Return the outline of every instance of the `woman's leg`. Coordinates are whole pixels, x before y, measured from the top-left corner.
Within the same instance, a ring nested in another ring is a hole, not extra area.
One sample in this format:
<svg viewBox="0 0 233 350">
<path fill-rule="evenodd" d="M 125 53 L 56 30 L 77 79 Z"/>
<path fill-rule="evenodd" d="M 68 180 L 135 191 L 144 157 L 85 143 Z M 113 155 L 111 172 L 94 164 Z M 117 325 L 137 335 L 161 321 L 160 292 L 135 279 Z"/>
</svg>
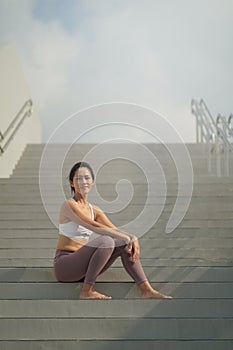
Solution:
<svg viewBox="0 0 233 350">
<path fill-rule="evenodd" d="M 119 241 L 117 241 L 116 244 L 117 245 L 114 251 L 109 260 L 101 272 L 102 273 L 108 269 L 119 256 L 121 256 L 122 263 L 127 273 L 131 276 L 138 286 L 141 292 L 141 297 L 145 299 L 151 298 L 160 299 L 170 299 L 173 297 L 164 295 L 160 293 L 152 287 L 147 278 L 142 267 L 141 263 L 139 259 L 134 262 L 131 260 L 131 256 L 126 245 L 121 245 Z"/>
<path fill-rule="evenodd" d="M 54 264 L 55 274 L 58 280 L 62 282 L 74 282 L 79 280 L 85 276 L 84 282 L 89 284 L 94 285 L 96 279 L 100 272 L 106 264 L 111 256 L 114 249 L 114 241 L 111 237 L 107 236 L 100 236 L 86 245 L 81 248 L 76 252 L 61 256 L 56 260 Z"/>
<path fill-rule="evenodd" d="M 138 285 L 143 282 L 147 281 L 147 278 L 143 270 L 141 263 L 139 259 L 137 261 L 133 262 L 131 259 L 131 255 L 128 249 L 127 245 L 126 245 L 122 242 L 118 240 L 115 240 L 116 247 L 115 248 L 110 258 L 104 267 L 101 272 L 101 274 L 107 270 L 120 255 L 121 259 L 121 260 L 124 267 L 127 272 Z"/>
<path fill-rule="evenodd" d="M 54 266 L 57 279 L 62 282 L 74 282 L 79 280 L 85 276 L 83 287 L 80 297 L 89 299 L 93 298 L 106 299 L 110 298 L 99 293 L 95 292 L 93 288 L 96 278 L 110 267 L 115 260 L 120 256 L 125 269 L 138 285 L 142 293 L 142 297 L 147 298 L 154 297 L 158 298 L 165 297 L 153 289 L 150 285 L 146 277 L 139 259 L 135 262 L 131 261 L 131 256 L 126 245 L 125 244 L 119 245 L 119 241 L 117 242 L 109 236 L 100 236 L 81 248 L 76 252 L 62 256 L 55 261 Z M 115 248 L 115 242 L 117 246 Z"/>
<path fill-rule="evenodd" d="M 90 246 L 86 246 L 89 250 L 90 248 L 95 250 L 94 254 L 92 255 L 89 261 L 88 267 L 86 272 L 85 277 L 84 283 L 94 285 L 97 278 L 100 273 L 109 260 L 114 250 L 115 245 L 114 241 L 111 237 L 107 236 L 101 236 L 90 242 Z"/>
</svg>

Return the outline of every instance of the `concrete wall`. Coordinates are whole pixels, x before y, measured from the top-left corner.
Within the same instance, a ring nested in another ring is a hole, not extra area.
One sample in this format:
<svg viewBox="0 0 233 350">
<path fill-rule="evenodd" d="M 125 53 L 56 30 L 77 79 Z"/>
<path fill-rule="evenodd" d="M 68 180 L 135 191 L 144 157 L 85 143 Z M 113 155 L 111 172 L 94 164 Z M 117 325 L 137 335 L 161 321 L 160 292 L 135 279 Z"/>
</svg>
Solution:
<svg viewBox="0 0 233 350">
<path fill-rule="evenodd" d="M 20 60 L 15 49 L 11 46 L 6 46 L 0 49 L 0 126 L 0 130 L 3 134 L 9 125 L 26 101 L 31 98 L 30 92 L 21 67 Z M 41 143 L 41 126 L 39 118 L 35 110 L 35 106 L 33 106 L 33 112 L 29 118 L 28 116 L 14 137 L 13 141 L 9 145 L 5 152 L 0 157 L 0 176 L 1 178 L 10 176 L 27 143 Z M 7 138 L 0 143 L 2 147 L 7 139 Z"/>
</svg>

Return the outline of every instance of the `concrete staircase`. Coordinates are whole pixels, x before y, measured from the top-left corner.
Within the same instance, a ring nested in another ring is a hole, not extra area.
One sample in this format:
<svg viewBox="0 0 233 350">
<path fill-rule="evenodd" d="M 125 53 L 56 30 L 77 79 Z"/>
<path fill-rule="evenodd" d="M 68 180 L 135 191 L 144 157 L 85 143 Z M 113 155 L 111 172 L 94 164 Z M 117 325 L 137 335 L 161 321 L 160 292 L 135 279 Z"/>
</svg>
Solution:
<svg viewBox="0 0 233 350">
<path fill-rule="evenodd" d="M 219 178 L 207 174 L 206 162 L 199 145 L 187 145 L 192 159 L 194 171 L 194 189 L 190 207 L 179 227 L 171 234 L 165 234 L 165 227 L 175 201 L 177 192 L 177 177 L 174 165 L 166 156 L 166 150 L 158 145 L 148 145 L 158 158 L 165 170 L 168 189 L 165 207 L 157 223 L 140 239 L 141 247 L 141 260 L 147 274 L 154 287 L 162 292 L 171 294 L 175 297 L 172 301 L 160 300 L 140 300 L 137 289 L 118 261 L 104 274 L 98 280 L 96 289 L 114 296 L 112 301 L 83 301 L 78 299 L 81 284 L 74 283 L 59 283 L 55 280 L 52 268 L 57 236 L 57 229 L 51 222 L 43 207 L 40 195 L 38 172 L 43 145 L 28 145 L 10 179 L 0 179 L 0 350 L 55 349 L 61 350 L 132 349 L 136 350 L 144 348 L 160 350 L 229 350 L 233 348 L 233 213 L 232 209 L 233 197 L 233 178 Z M 123 160 L 114 160 L 97 181 L 100 194 L 111 200 L 116 194 L 114 189 L 117 177 L 127 177 L 135 186 L 135 195 L 129 207 L 120 213 L 108 215 L 113 222 L 119 226 L 139 213 L 145 200 L 145 180 L 142 175 L 131 163 Z M 77 161 L 81 159 L 93 145 L 73 145 L 64 164 L 64 174 Z M 63 145 L 52 145 L 54 152 L 48 172 L 48 181 L 52 181 L 57 176 L 53 172 L 53 165 Z M 98 197 L 89 200 L 98 205 Z M 47 193 L 51 195 L 56 202 L 56 193 Z M 64 188 L 69 197 L 69 186 Z"/>
</svg>

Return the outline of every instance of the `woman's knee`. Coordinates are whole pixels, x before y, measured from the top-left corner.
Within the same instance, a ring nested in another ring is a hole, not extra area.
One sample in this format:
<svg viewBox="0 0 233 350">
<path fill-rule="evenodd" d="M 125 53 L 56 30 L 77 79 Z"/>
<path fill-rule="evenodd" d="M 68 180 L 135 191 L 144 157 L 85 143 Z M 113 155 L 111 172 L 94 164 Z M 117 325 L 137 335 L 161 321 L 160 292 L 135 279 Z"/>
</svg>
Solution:
<svg viewBox="0 0 233 350">
<path fill-rule="evenodd" d="M 115 247 L 115 242 L 113 238 L 109 236 L 104 236 L 100 237 L 102 238 L 100 247 L 103 248 L 110 248 L 114 249 Z"/>
<path fill-rule="evenodd" d="M 120 256 L 129 256 L 132 254 L 130 254 L 128 245 L 123 241 L 119 240 L 118 239 L 115 243 L 115 247 L 116 251 L 118 251 Z"/>
<path fill-rule="evenodd" d="M 101 248 L 109 248 L 114 249 L 115 247 L 115 242 L 113 238 L 109 236 L 105 235 L 107 236 L 103 235 L 105 236 L 101 236 L 96 239 L 92 241 L 90 241 L 88 245 L 91 245 L 92 247 Z"/>
</svg>

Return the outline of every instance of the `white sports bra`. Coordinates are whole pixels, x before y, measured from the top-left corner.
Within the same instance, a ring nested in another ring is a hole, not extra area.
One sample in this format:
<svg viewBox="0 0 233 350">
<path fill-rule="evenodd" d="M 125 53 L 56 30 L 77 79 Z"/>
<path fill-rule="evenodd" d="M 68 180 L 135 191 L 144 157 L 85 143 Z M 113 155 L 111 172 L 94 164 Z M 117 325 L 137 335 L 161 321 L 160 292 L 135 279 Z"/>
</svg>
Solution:
<svg viewBox="0 0 233 350">
<path fill-rule="evenodd" d="M 67 237 L 76 238 L 84 238 L 89 239 L 89 238 L 93 233 L 92 231 L 72 221 L 67 222 L 62 224 L 59 224 L 59 234 L 61 234 Z M 94 219 L 94 212 L 93 207 L 90 203 L 89 205 L 91 210 L 91 215 L 93 221 Z M 71 199 L 74 201 L 75 201 L 72 197 Z"/>
</svg>

